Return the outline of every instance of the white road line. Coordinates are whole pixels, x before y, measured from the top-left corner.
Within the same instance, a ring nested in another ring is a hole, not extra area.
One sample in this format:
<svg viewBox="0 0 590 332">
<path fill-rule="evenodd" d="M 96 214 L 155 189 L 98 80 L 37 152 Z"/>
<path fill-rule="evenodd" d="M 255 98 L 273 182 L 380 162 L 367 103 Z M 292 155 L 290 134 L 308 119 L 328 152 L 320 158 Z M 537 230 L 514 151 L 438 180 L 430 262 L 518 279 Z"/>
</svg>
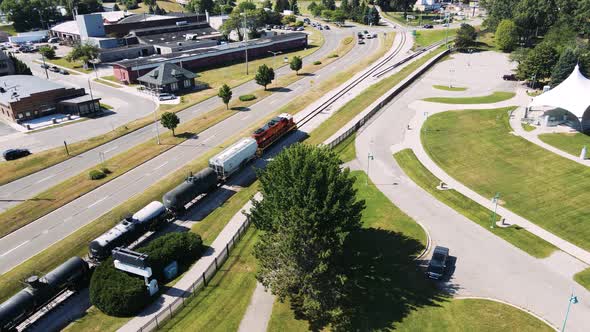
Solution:
<svg viewBox="0 0 590 332">
<path fill-rule="evenodd" d="M 10 250 L 6 252 L 1 255 L 0 256 L 1 257 L 5 257 L 3 256 L 7 255 L 13 251 L 24 245 L 29 242 L 31 241 L 29 240 L 28 240 L 24 242 L 15 247 Z"/>
<path fill-rule="evenodd" d="M 243 120 L 245 120 L 251 117 L 251 114 L 249 114 L 245 115 L 242 119 Z"/>
<path fill-rule="evenodd" d="M 279 101 L 278 99 L 274 99 L 269 102 L 270 105 L 274 104 Z"/>
<path fill-rule="evenodd" d="M 203 143 L 205 143 L 209 141 L 215 137 L 217 135 L 214 134 L 212 135 L 208 138 L 203 141 Z"/>
<path fill-rule="evenodd" d="M 48 176 L 36 182 L 37 184 L 47 180 L 55 176 L 57 174 L 53 174 L 53 175 Z"/>
<path fill-rule="evenodd" d="M 92 204 L 87 207 L 87 209 L 89 209 L 94 206 L 98 204 L 107 198 L 109 197 L 107 196 L 104 197 L 98 200 Z"/>
<path fill-rule="evenodd" d="M 166 165 L 166 163 L 167 165 L 169 161 L 167 161 L 165 162 L 159 166 L 158 166 L 152 170 L 156 170 Z"/>
<path fill-rule="evenodd" d="M 118 147 L 119 146 L 114 146 L 116 147 L 113 147 L 103 152 L 104 153 L 106 154 L 107 153 L 117 149 Z"/>
</svg>

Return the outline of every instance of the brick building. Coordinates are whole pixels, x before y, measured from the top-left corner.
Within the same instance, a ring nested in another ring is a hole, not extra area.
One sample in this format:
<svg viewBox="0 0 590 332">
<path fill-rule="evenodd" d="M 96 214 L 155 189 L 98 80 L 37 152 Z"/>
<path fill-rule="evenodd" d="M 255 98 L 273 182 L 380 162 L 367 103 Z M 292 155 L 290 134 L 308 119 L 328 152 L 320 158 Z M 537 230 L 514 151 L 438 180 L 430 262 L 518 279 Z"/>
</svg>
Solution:
<svg viewBox="0 0 590 332">
<path fill-rule="evenodd" d="M 83 88 L 68 88 L 59 84 L 35 76 L 27 75 L 11 75 L 0 77 L 0 118 L 5 121 L 15 122 L 19 123 L 24 120 L 28 120 L 56 113 L 60 113 L 80 115 L 86 115 L 100 111 L 99 98 L 91 98 L 87 96 Z"/>
</svg>

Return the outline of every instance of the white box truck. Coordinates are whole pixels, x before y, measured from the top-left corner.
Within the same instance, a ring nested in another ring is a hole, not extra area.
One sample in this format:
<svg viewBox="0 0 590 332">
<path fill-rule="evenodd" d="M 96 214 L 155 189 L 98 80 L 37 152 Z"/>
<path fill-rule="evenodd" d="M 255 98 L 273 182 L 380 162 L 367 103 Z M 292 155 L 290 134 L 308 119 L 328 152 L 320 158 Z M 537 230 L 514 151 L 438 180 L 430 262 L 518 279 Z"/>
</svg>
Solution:
<svg viewBox="0 0 590 332">
<path fill-rule="evenodd" d="M 256 156 L 257 147 L 257 143 L 255 139 L 248 137 L 250 138 L 244 138 L 224 150 L 209 160 L 209 165 L 217 174 L 220 179 L 224 180 L 243 167 Z"/>
</svg>

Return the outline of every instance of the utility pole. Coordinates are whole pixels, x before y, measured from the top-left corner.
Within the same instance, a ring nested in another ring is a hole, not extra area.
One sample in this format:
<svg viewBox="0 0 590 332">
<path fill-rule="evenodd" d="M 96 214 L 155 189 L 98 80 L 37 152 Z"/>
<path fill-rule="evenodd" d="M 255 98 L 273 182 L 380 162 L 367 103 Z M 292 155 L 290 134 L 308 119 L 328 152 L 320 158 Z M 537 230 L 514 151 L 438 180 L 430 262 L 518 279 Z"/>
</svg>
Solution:
<svg viewBox="0 0 590 332">
<path fill-rule="evenodd" d="M 43 52 L 40 52 L 42 56 L 43 66 L 44 70 L 45 70 L 46 77 L 49 81 L 48 71 L 47 67 L 49 66 L 46 65 L 45 58 Z"/>
<path fill-rule="evenodd" d="M 267 51 L 273 55 L 273 62 L 277 63 L 276 62 L 276 55 L 278 54 L 282 54 L 282 52 L 281 51 L 275 52 L 271 51 Z M 278 69 L 278 63 L 276 68 Z"/>
<path fill-rule="evenodd" d="M 500 197 L 500 193 L 495 193 L 497 194 L 493 197 L 492 202 L 495 206 L 493 211 L 490 228 L 494 228 L 494 225 L 496 221 L 496 215 L 498 202 Z"/>
<path fill-rule="evenodd" d="M 88 82 L 88 83 L 90 94 L 92 101 L 92 109 L 94 113 L 96 111 L 95 104 L 93 96 L 92 87 L 91 88 L 90 78 L 87 78 Z"/>
<path fill-rule="evenodd" d="M 250 74 L 249 73 L 248 68 L 248 49 L 247 30 L 247 22 L 246 24 L 247 16 L 245 12 L 243 13 L 244 19 L 244 35 L 245 51 L 246 69 L 246 75 Z"/>
<path fill-rule="evenodd" d="M 368 185 L 369 177 L 370 161 L 374 159 L 373 155 L 369 152 L 368 154 L 367 169 L 367 176 L 366 185 Z"/>
<path fill-rule="evenodd" d="M 157 144 L 159 145 L 161 144 L 160 140 L 158 124 L 157 118 L 157 114 L 156 109 L 157 111 L 158 107 L 155 107 L 153 112 L 154 116 L 154 123 L 156 131 L 157 139 Z M 156 93 L 155 90 L 153 95 L 156 96 Z M 157 103 L 156 104 L 157 106 Z"/>
</svg>

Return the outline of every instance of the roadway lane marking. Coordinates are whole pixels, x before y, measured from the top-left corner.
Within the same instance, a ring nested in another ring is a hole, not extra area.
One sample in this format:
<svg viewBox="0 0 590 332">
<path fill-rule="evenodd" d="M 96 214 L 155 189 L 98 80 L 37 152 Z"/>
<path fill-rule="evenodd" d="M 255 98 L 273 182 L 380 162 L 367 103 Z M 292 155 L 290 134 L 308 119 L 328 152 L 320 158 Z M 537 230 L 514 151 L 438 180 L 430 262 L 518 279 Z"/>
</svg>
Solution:
<svg viewBox="0 0 590 332">
<path fill-rule="evenodd" d="M 279 101 L 278 99 L 274 99 L 270 101 L 269 104 L 272 105 Z"/>
<path fill-rule="evenodd" d="M 92 204 L 87 207 L 87 209 L 89 209 L 94 206 L 98 204 L 107 198 L 109 197 L 107 196 L 104 197 L 98 200 Z"/>
<path fill-rule="evenodd" d="M 30 243 L 30 240 L 26 240 L 28 241 L 25 241 L 17 246 L 6 252 L 1 255 L 0 256 L 0 257 L 4 257 L 5 256 L 22 246 L 28 243 L 29 241 Z"/>
<path fill-rule="evenodd" d="M 113 147 L 103 152 L 104 154 L 105 152 L 105 154 L 115 150 L 119 147 L 118 146 L 114 146 L 116 147 Z"/>
<path fill-rule="evenodd" d="M 49 179 L 55 176 L 57 174 L 52 174 L 54 175 L 51 175 L 40 180 L 36 182 L 36 184 L 40 183 Z"/>
<path fill-rule="evenodd" d="M 208 138 L 203 141 L 203 143 L 205 143 L 209 141 L 215 137 L 217 135 L 214 134 L 212 135 Z"/>
<path fill-rule="evenodd" d="M 166 165 L 167 163 L 168 165 L 168 161 L 165 162 L 159 166 L 158 166 L 152 170 L 156 170 Z"/>
<path fill-rule="evenodd" d="M 242 119 L 242 120 L 246 120 L 246 119 L 250 118 L 251 114 L 249 114 L 245 115 Z"/>
</svg>

